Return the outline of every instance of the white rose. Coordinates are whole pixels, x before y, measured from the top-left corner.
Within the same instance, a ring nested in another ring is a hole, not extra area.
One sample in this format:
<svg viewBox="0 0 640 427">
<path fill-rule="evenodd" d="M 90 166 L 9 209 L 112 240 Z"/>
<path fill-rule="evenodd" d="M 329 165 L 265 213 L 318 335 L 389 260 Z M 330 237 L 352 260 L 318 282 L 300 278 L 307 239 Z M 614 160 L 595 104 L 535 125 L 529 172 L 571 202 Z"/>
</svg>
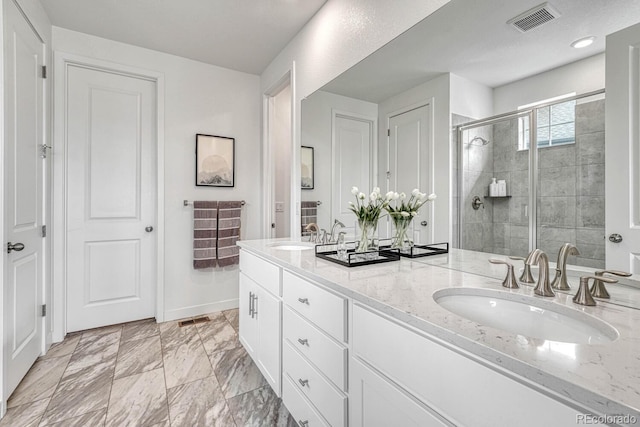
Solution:
<svg viewBox="0 0 640 427">
<path fill-rule="evenodd" d="M 435 200 L 437 196 L 435 195 L 437 194 L 434 193 L 430 194 L 427 198 L 427 200 L 431 201 Z"/>
<path fill-rule="evenodd" d="M 411 196 L 417 197 L 421 194 L 419 190 L 420 189 L 414 188 L 416 189 L 413 189 L 411 193 L 413 195 Z"/>
<path fill-rule="evenodd" d="M 389 191 L 391 192 L 386 193 L 385 197 L 387 201 L 388 200 L 392 200 L 394 196 L 394 192 L 393 191 Z"/>
<path fill-rule="evenodd" d="M 399 198 L 399 194 L 396 192 L 394 192 L 393 196 L 393 200 L 397 200 Z"/>
<path fill-rule="evenodd" d="M 381 193 L 381 191 L 379 187 L 374 187 L 373 192 L 379 194 Z"/>
<path fill-rule="evenodd" d="M 402 200 L 404 200 L 406 198 L 406 194 L 403 192 L 402 191 L 399 195 L 399 199 Z"/>
<path fill-rule="evenodd" d="M 425 200 L 427 198 L 427 194 L 425 193 L 419 193 L 418 198 L 421 201 Z"/>
<path fill-rule="evenodd" d="M 367 197 L 366 196 L 364 193 L 360 192 L 359 192 L 357 196 L 358 199 L 363 200 Z"/>
<path fill-rule="evenodd" d="M 351 192 L 353 195 L 357 195 L 359 193 L 359 189 L 357 187 L 353 186 L 351 190 Z"/>
<path fill-rule="evenodd" d="M 410 215 L 409 213 L 405 211 L 401 211 L 400 214 L 403 217 L 409 217 Z"/>
<path fill-rule="evenodd" d="M 378 197 L 378 193 L 375 192 L 375 191 L 370 194 L 370 200 L 373 202 L 375 202 Z"/>
</svg>

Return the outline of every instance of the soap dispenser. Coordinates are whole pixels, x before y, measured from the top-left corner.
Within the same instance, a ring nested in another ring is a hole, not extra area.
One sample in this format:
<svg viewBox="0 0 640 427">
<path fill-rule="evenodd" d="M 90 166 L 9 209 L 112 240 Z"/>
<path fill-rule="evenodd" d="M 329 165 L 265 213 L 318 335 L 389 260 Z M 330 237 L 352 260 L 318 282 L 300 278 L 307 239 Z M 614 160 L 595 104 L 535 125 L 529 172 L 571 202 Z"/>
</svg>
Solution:
<svg viewBox="0 0 640 427">
<path fill-rule="evenodd" d="M 490 197 L 494 197 L 498 196 L 498 185 L 496 181 L 496 177 L 492 178 L 492 182 L 489 186 L 489 195 Z"/>
</svg>

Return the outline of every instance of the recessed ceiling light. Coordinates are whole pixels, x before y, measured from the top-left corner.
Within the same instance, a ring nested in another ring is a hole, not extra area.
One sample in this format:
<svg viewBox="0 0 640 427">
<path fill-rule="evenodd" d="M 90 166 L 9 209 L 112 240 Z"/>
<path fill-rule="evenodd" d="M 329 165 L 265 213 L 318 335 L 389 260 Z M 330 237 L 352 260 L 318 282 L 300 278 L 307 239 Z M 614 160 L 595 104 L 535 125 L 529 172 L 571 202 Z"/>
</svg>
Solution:
<svg viewBox="0 0 640 427">
<path fill-rule="evenodd" d="M 582 48 L 586 47 L 590 45 L 594 42 L 595 38 L 594 36 L 589 36 L 587 37 L 581 38 L 571 43 L 571 47 L 576 48 Z"/>
</svg>

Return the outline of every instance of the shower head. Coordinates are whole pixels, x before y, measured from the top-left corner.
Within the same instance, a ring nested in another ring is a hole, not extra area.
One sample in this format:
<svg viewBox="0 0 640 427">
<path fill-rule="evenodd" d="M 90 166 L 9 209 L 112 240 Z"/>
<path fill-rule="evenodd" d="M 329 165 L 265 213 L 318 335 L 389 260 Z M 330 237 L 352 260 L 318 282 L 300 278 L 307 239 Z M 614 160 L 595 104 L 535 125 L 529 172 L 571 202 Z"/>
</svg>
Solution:
<svg viewBox="0 0 640 427">
<path fill-rule="evenodd" d="M 474 138 L 470 140 L 469 144 L 472 145 L 481 146 L 485 146 L 489 144 L 489 141 L 479 136 L 475 136 Z"/>
</svg>

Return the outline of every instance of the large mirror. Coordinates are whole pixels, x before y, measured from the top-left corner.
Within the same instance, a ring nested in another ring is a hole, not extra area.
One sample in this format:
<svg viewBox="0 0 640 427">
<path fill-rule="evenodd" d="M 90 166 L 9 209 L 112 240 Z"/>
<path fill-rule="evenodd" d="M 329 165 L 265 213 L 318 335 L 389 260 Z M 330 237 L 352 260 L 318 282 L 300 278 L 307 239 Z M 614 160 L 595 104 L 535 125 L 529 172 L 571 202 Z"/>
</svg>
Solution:
<svg viewBox="0 0 640 427">
<path fill-rule="evenodd" d="M 354 232 L 355 218 L 348 210 L 352 185 L 367 191 L 378 185 L 383 193 L 390 190 L 410 192 L 414 187 L 439 196 L 414 222 L 413 235 L 416 242 L 449 242 L 455 247 L 508 255 L 525 255 L 533 246 L 542 247 L 553 261 L 562 243 L 570 242 L 583 249 L 581 255 L 568 260 L 575 265 L 597 268 L 605 267 L 604 168 L 604 130 L 605 36 L 637 23 L 640 12 L 640 0 L 556 0 L 540 5 L 536 0 L 490 0 L 479 2 L 454 0 L 307 98 L 302 103 L 301 145 L 314 148 L 315 188 L 301 191 L 303 229 L 311 221 L 328 230 L 339 220 L 349 234 Z M 507 191 L 500 197 L 490 197 L 491 179 L 506 180 Z M 593 37 L 591 46 L 575 48 L 572 43 L 586 37 Z M 479 196 L 478 209 L 473 209 L 472 198 Z M 381 228 L 380 234 L 391 233 L 390 226 Z"/>
</svg>

